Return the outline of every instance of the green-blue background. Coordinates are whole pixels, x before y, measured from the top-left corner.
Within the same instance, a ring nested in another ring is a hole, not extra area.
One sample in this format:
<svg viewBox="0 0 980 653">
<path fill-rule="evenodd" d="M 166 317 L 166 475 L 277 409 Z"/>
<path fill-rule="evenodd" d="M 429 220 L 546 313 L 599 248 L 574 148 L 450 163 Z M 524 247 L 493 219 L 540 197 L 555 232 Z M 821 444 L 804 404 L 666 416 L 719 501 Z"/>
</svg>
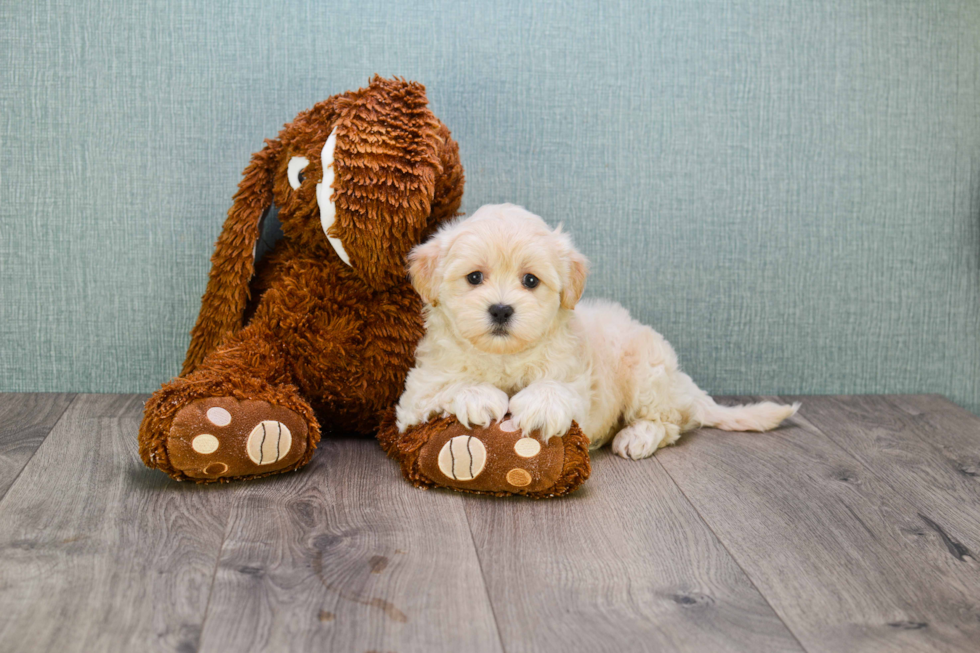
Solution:
<svg viewBox="0 0 980 653">
<path fill-rule="evenodd" d="M 693 378 L 714 393 L 938 392 L 980 412 L 980 4 L 973 0 L 926 1 L 832 0 L 734 2 L 730 0 L 382 3 L 371 0 L 332 2 L 127 2 L 120 0 L 3 2 L 0 14 L 0 391 L 149 391 L 177 372 L 206 280 L 210 251 L 248 156 L 300 110 L 335 92 L 362 86 L 375 71 L 425 82 L 432 105 L 459 141 L 468 179 L 464 210 L 499 201 L 514 201 L 567 226 L 595 265 L 587 294 L 613 297 L 668 336 Z"/>
</svg>

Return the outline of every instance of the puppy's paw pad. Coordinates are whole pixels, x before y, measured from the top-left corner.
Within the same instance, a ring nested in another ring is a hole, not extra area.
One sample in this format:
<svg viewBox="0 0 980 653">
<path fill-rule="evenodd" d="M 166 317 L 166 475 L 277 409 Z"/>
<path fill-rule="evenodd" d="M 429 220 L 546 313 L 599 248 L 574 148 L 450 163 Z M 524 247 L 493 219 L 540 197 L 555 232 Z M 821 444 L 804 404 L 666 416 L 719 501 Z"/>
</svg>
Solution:
<svg viewBox="0 0 980 653">
<path fill-rule="evenodd" d="M 613 452 L 624 458 L 636 460 L 646 458 L 654 454 L 659 447 L 668 439 L 668 434 L 663 424 L 642 421 L 634 423 L 620 431 L 615 437 L 612 444 Z"/>
</svg>

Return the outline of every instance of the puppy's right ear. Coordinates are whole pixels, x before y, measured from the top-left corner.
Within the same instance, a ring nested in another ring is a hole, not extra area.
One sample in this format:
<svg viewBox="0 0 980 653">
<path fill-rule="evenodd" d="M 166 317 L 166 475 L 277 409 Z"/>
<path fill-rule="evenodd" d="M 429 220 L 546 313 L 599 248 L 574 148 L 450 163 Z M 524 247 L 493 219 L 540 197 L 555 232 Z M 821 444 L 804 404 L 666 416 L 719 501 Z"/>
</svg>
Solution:
<svg viewBox="0 0 980 653">
<path fill-rule="evenodd" d="M 263 215 L 272 206 L 274 174 L 281 148 L 279 140 L 267 140 L 263 149 L 254 154 L 245 171 L 215 247 L 210 275 L 197 321 L 191 332 L 191 340 L 181 374 L 186 375 L 198 368 L 206 356 L 219 346 L 227 337 L 242 328 L 245 309 L 249 298 L 249 284 L 254 272 L 254 255 L 260 232 L 260 223 Z"/>
<path fill-rule="evenodd" d="M 422 244 L 417 246 L 408 253 L 408 269 L 411 281 L 413 286 L 425 302 L 434 306 L 437 305 L 437 299 L 439 287 L 438 269 L 443 253 L 443 246 L 442 239 L 438 234 Z"/>
<path fill-rule="evenodd" d="M 589 270 L 589 260 L 576 249 L 570 237 L 562 232 L 560 225 L 554 232 L 558 240 L 560 254 L 566 267 L 560 296 L 561 306 L 566 309 L 573 309 L 581 298 L 584 291 Z"/>
</svg>

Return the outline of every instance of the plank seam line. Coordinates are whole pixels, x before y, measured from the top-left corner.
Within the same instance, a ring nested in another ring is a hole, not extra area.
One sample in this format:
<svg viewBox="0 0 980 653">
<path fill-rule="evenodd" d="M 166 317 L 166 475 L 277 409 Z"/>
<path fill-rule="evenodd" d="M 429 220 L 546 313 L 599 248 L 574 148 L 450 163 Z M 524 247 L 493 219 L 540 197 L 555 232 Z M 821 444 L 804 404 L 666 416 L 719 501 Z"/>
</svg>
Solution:
<svg viewBox="0 0 980 653">
<path fill-rule="evenodd" d="M 905 395 L 913 397 L 935 396 L 946 402 L 956 412 L 960 413 L 968 419 L 973 419 L 970 421 L 977 421 L 978 416 L 956 404 L 943 395 Z M 895 411 L 913 421 L 917 416 L 910 413 L 898 403 L 893 398 L 903 395 L 877 395 L 887 404 L 896 410 Z M 916 439 L 928 445 L 937 452 L 942 453 L 942 448 L 935 444 L 934 440 L 924 438 L 917 428 L 913 430 Z M 930 413 L 920 413 L 920 416 L 928 416 Z"/>
<path fill-rule="evenodd" d="M 809 650 L 802 642 L 790 626 L 778 612 L 768 598 L 756 584 L 754 580 L 741 564 L 733 552 L 727 547 L 722 539 L 715 531 L 681 487 L 667 469 L 656 456 L 652 456 L 655 461 L 667 475 L 684 498 L 696 513 L 699 519 L 728 554 L 753 588 L 763 600 L 787 631 L 799 645 L 802 651 L 809 652 Z"/>
<path fill-rule="evenodd" d="M 200 651 L 202 641 L 209 613 L 211 601 L 213 596 L 217 572 L 219 568 L 223 553 L 224 548 L 231 525 L 234 511 L 234 505 L 230 500 L 227 515 L 225 528 L 223 531 L 221 543 L 218 548 L 214 566 L 208 590 L 208 595 L 203 615 L 201 621 L 200 630 L 197 640 L 195 650 Z"/>
<path fill-rule="evenodd" d="M 846 448 L 833 437 L 807 418 L 797 414 L 794 418 L 802 421 L 814 431 L 820 434 L 831 444 L 852 459 L 870 475 L 879 481 L 884 487 L 889 489 L 901 501 L 916 509 L 919 514 L 932 512 L 924 508 L 914 493 L 910 494 L 903 484 L 895 484 L 890 481 L 887 476 L 880 473 L 857 451 L 853 452 Z M 940 455 L 943 455 L 941 450 L 933 443 L 922 438 L 917 432 L 913 432 L 914 438 L 926 447 L 935 451 Z M 884 402 L 903 415 L 908 415 L 905 411 L 888 399 L 886 395 L 876 395 L 884 398 Z M 960 540 L 962 540 L 962 533 L 957 531 L 956 524 L 947 523 L 947 529 L 954 531 Z"/>
<path fill-rule="evenodd" d="M 0 505 L 2 505 L 11 488 L 15 486 L 20 477 L 54 430 L 63 420 L 68 411 L 76 402 L 81 395 L 78 393 L 67 393 L 71 395 L 71 399 L 58 416 L 54 423 L 49 429 L 31 455 L 28 459 L 21 467 L 0 498 Z M 36 394 L 45 394 L 43 393 L 33 393 Z"/>
<path fill-rule="evenodd" d="M 484 587 L 484 592 L 490 608 L 498 638 L 498 642 L 503 653 L 507 653 L 506 647 L 503 641 L 499 623 L 492 598 L 489 593 L 489 589 L 479 550 L 476 544 L 472 526 L 464 503 L 462 509 L 471 538 L 471 542 L 473 546 L 474 553 L 477 559 Z M 462 497 L 457 498 L 463 503 Z"/>
</svg>

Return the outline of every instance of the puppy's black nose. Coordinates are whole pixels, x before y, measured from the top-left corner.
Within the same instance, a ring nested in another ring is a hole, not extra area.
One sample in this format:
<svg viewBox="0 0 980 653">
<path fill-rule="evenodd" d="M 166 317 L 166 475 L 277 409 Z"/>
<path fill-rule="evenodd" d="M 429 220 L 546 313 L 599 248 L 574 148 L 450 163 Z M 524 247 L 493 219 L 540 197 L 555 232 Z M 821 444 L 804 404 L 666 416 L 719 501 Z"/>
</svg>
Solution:
<svg viewBox="0 0 980 653">
<path fill-rule="evenodd" d="M 496 304 L 490 306 L 488 310 L 492 319 L 495 324 L 502 325 L 506 323 L 514 313 L 514 310 L 512 306 L 503 304 Z"/>
</svg>

